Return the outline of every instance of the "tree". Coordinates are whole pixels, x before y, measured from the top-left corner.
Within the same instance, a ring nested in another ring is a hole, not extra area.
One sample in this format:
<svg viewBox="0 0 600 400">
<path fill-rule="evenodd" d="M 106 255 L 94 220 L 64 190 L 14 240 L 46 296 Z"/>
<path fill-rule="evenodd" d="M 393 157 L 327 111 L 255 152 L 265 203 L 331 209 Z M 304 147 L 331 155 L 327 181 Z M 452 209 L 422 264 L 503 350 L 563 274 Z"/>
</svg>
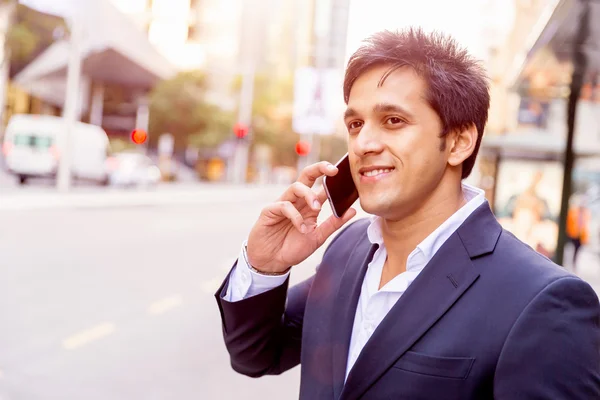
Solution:
<svg viewBox="0 0 600 400">
<path fill-rule="evenodd" d="M 152 91 L 150 97 L 150 119 L 149 123 L 150 139 L 150 146 L 156 146 L 158 137 L 165 132 L 173 135 L 175 140 L 175 149 L 181 150 L 191 143 L 199 147 L 214 147 L 223 141 L 231 132 L 233 120 L 231 115 L 205 100 L 207 88 L 205 75 L 199 71 L 181 72 L 173 78 L 158 83 Z"/>
<path fill-rule="evenodd" d="M 56 33 L 61 31 L 66 32 L 66 23 L 62 18 L 37 11 L 21 4 L 17 4 L 10 18 L 10 26 L 7 33 L 5 46 L 8 54 L 10 54 L 10 73 L 11 77 L 16 75 L 26 66 L 51 45 L 55 40 Z M 14 0 L 3 0 L 0 4 L 6 5 L 12 3 L 18 3 Z"/>
<path fill-rule="evenodd" d="M 292 125 L 294 85 L 292 76 L 274 77 L 263 73 L 255 75 L 252 122 L 253 144 L 265 144 L 272 148 L 272 160 L 274 165 L 296 166 L 297 157 L 294 148 L 300 136 L 293 132 Z M 232 87 L 233 96 L 239 93 L 241 86 L 241 76 L 234 80 Z"/>
</svg>

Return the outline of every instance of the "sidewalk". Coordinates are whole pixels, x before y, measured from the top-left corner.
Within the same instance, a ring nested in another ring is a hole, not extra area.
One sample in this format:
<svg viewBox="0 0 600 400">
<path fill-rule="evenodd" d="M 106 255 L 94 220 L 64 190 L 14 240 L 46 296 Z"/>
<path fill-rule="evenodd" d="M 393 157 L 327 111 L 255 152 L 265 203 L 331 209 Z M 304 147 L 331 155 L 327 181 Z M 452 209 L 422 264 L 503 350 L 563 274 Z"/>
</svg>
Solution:
<svg viewBox="0 0 600 400">
<path fill-rule="evenodd" d="M 285 186 L 273 185 L 265 185 L 261 186 L 253 185 L 203 184 L 184 184 L 182 185 L 162 185 L 153 189 L 119 189 L 105 188 L 101 189 L 93 188 L 72 191 L 65 193 L 58 192 L 52 188 L 45 190 L 31 190 L 15 191 L 8 193 L 0 193 L 0 211 L 9 210 L 22 210 L 72 208 L 96 208 L 119 207 L 149 206 L 191 205 L 212 204 L 216 203 L 225 204 L 238 204 L 245 201 L 254 202 L 262 202 L 273 201 L 285 190 Z"/>
</svg>

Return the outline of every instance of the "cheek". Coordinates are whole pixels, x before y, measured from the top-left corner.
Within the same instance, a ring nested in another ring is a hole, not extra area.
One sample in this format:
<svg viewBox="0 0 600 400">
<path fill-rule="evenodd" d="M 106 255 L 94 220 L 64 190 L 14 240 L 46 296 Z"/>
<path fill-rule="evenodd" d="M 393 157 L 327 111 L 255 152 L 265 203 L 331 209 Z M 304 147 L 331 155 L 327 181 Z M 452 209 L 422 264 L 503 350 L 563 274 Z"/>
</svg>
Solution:
<svg viewBox="0 0 600 400">
<path fill-rule="evenodd" d="M 398 143 L 395 147 L 395 154 L 401 163 L 401 167 L 407 175 L 407 179 L 418 181 L 427 176 L 437 174 L 438 170 L 443 167 L 443 153 L 440 151 L 438 142 L 433 143 L 420 140 L 415 140 L 402 144 Z"/>
</svg>

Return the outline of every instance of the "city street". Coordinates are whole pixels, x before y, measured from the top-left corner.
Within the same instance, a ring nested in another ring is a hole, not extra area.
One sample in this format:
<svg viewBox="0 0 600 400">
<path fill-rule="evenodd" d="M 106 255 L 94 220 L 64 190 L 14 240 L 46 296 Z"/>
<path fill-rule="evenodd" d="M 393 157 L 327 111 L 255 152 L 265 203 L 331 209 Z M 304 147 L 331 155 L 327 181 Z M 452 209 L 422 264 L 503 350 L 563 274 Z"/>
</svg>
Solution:
<svg viewBox="0 0 600 400">
<path fill-rule="evenodd" d="M 0 322 L 0 400 L 55 400 L 208 399 L 265 399 L 270 398 L 297 399 L 299 368 L 280 376 L 255 380 L 241 376 L 231 370 L 221 336 L 219 315 L 213 294 L 237 256 L 242 242 L 264 203 L 275 195 L 279 188 L 251 189 L 215 189 L 209 191 L 202 187 L 194 192 L 190 189 L 186 201 L 169 205 L 163 202 L 102 206 L 98 203 L 92 208 L 37 207 L 0 209 Z M 600 284 L 599 264 L 594 256 L 584 253 L 582 260 L 584 278 Z M 294 270 L 292 282 L 302 280 L 313 272 L 323 249 Z M 138 195 L 155 198 L 160 192 Z M 327 204 L 323 217 L 330 215 Z M 35 195 L 40 205 L 46 202 Z"/>
<path fill-rule="evenodd" d="M 279 377 L 255 380 L 238 375 L 231 370 L 221 336 L 219 315 L 213 294 L 238 254 L 240 246 L 270 191 L 263 198 L 247 203 L 238 196 L 236 204 L 215 202 L 211 205 L 195 206 L 191 205 L 77 209 L 11 210 L 0 211 L 0 254 L 2 258 L 0 280 L 0 400 L 73 399 L 235 399 L 266 399 L 269 393 L 288 393 L 280 399 L 298 398 L 298 369 Z M 293 280 L 304 279 L 313 269 L 318 254 L 296 269 Z"/>
</svg>

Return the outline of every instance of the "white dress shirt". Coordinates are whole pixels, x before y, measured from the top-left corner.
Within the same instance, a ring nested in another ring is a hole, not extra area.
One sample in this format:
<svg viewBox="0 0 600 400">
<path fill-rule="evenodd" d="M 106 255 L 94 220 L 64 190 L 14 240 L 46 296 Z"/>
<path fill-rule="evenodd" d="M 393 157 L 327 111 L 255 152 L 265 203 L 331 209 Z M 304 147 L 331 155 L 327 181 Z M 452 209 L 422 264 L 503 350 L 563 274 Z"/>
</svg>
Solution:
<svg viewBox="0 0 600 400">
<path fill-rule="evenodd" d="M 463 183 L 462 188 L 466 204 L 462 207 L 419 244 L 408 256 L 405 272 L 398 275 L 391 280 L 383 287 L 379 289 L 384 264 L 387 258 L 387 253 L 383 240 L 381 228 L 381 218 L 373 217 L 367 232 L 369 241 L 379 246 L 368 266 L 362 285 L 354 321 L 346 369 L 346 378 L 368 340 L 384 318 L 406 290 L 446 241 L 479 206 L 485 202 L 484 191 Z M 284 283 L 290 273 L 280 276 L 267 276 L 255 273 L 248 266 L 242 253 L 235 268 L 232 272 L 229 285 L 224 300 L 231 302 L 239 301 L 263 293 Z"/>
</svg>

